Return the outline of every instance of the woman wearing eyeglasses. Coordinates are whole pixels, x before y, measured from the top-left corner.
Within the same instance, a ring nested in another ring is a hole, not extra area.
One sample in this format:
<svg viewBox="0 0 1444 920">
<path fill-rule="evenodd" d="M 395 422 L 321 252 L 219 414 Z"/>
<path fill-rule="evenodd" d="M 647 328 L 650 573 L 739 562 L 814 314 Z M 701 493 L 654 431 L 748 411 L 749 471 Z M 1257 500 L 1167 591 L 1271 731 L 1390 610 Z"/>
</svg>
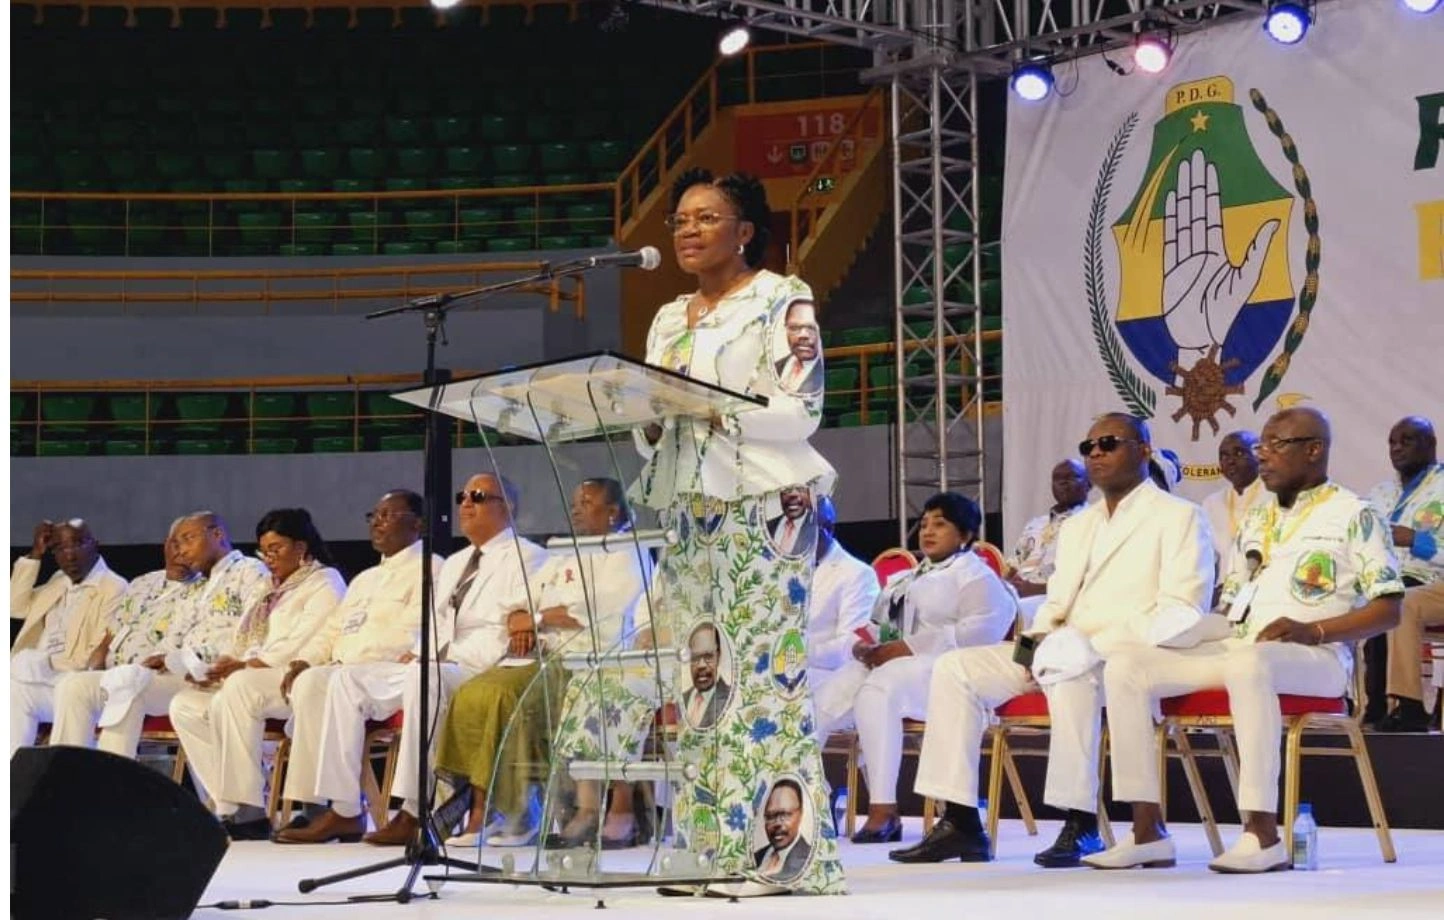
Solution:
<svg viewBox="0 0 1444 920">
<path fill-rule="evenodd" d="M 272 575 L 272 589 L 244 614 L 236 630 L 233 654 L 221 656 L 211 668 L 209 683 L 182 691 L 171 701 L 170 716 L 193 769 L 215 804 L 215 809 L 233 839 L 268 839 L 273 831 L 265 812 L 260 750 L 265 717 L 283 718 L 290 713 L 281 688 L 289 665 L 323 629 L 345 593 L 346 585 L 308 511 L 302 508 L 285 508 L 269 511 L 256 526 L 259 554 Z"/>
<path fill-rule="evenodd" d="M 766 407 L 701 419 L 680 418 L 639 431 L 638 445 L 646 460 L 636 492 L 639 502 L 662 512 L 681 538 L 660 560 L 661 591 L 675 642 L 708 622 L 716 624 L 720 658 L 733 664 L 724 699 L 710 699 L 707 710 L 718 717 L 692 720 L 679 696 L 679 760 L 699 765 L 699 779 L 680 783 L 673 811 L 679 835 L 693 854 L 708 855 L 707 871 L 753 879 L 734 893 L 841 892 L 845 886 L 834 840 L 807 828 L 807 835 L 818 842 L 806 866 L 781 887 L 756 872 L 751 821 L 754 793 L 783 772 L 814 778 L 806 790 L 815 816 L 829 813 L 807 682 L 772 668 L 777 644 L 805 629 L 816 529 L 813 496 L 830 491 L 835 471 L 807 442 L 820 420 L 823 396 L 821 343 L 811 291 L 803 281 L 762 268 L 772 221 L 764 190 L 756 178 L 694 170 L 682 174 L 673 187 L 669 219 L 677 265 L 696 279 L 697 288 L 660 307 L 648 333 L 646 361 L 699 380 L 766 400 Z"/>
</svg>

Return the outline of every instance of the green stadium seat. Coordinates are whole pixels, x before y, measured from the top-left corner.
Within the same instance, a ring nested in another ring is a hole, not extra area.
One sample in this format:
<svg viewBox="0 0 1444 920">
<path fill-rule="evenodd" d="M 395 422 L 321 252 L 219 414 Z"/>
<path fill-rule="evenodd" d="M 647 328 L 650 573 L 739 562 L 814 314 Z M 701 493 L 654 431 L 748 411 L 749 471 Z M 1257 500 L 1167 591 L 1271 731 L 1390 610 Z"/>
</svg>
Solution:
<svg viewBox="0 0 1444 920">
<path fill-rule="evenodd" d="M 146 444 L 143 439 L 125 438 L 118 437 L 112 431 L 105 439 L 103 443 L 103 453 L 108 456 L 143 456 L 146 452 Z"/>
<path fill-rule="evenodd" d="M 568 172 L 574 170 L 581 162 L 581 150 L 577 144 L 568 142 L 552 142 L 539 145 L 540 160 L 542 171 L 549 173 Z"/>
<path fill-rule="evenodd" d="M 244 212 L 237 215 L 240 238 L 243 244 L 259 246 L 272 246 L 278 244 L 281 238 L 282 215 L 277 212 Z"/>
<path fill-rule="evenodd" d="M 294 215 L 294 230 L 293 243 L 298 244 L 320 244 L 330 242 L 334 234 L 338 233 L 340 229 L 339 215 L 335 212 L 323 211 L 296 211 Z"/>
<path fill-rule="evenodd" d="M 570 122 L 571 128 L 570 135 L 578 140 L 589 141 L 604 138 L 610 133 L 614 112 L 609 109 L 591 108 L 578 113 Z"/>
<path fill-rule="evenodd" d="M 400 175 L 410 177 L 424 177 L 430 174 L 434 167 L 436 156 L 435 150 L 430 148 L 411 147 L 398 149 L 396 153 L 396 168 Z"/>
<path fill-rule="evenodd" d="M 469 176 L 451 176 L 439 177 L 434 180 L 435 185 L 439 190 L 458 191 L 464 191 L 478 189 L 484 187 L 485 183 L 481 177 L 476 175 Z"/>
<path fill-rule="evenodd" d="M 544 203 L 534 205 L 525 205 L 513 208 L 511 214 L 514 228 L 521 233 L 536 235 L 551 233 L 556 227 L 559 210 L 555 205 Z"/>
<path fill-rule="evenodd" d="M 175 452 L 180 455 L 217 455 L 229 453 L 229 442 L 224 439 L 194 439 L 184 438 L 175 441 Z"/>
<path fill-rule="evenodd" d="M 297 401 L 295 393 L 279 392 L 263 392 L 254 392 L 250 398 L 250 413 L 253 418 L 264 418 L 268 419 L 287 418 L 295 416 L 297 411 Z"/>
<path fill-rule="evenodd" d="M 504 143 L 517 136 L 516 119 L 504 115 L 493 114 L 481 116 L 478 120 L 478 132 L 480 139 L 491 144 L 497 144 Z"/>
<path fill-rule="evenodd" d="M 354 438 L 348 435 L 344 436 L 329 435 L 312 437 L 312 451 L 318 453 L 345 452 L 352 452 L 355 448 Z"/>
<path fill-rule="evenodd" d="M 486 152 L 484 148 L 464 146 L 453 146 L 446 148 L 444 162 L 447 171 L 456 174 L 477 174 L 484 170 Z"/>
<path fill-rule="evenodd" d="M 92 446 L 91 442 L 84 440 L 45 440 L 43 436 L 36 446 L 36 455 L 44 457 L 77 456 L 84 456 L 89 454 Z"/>
<path fill-rule="evenodd" d="M 529 251 L 533 248 L 532 237 L 496 237 L 487 241 L 487 250 L 493 252 L 522 252 Z"/>
<path fill-rule="evenodd" d="M 430 243 L 422 241 L 389 241 L 382 244 L 382 252 L 386 255 L 408 256 L 428 254 L 430 250 Z"/>
<path fill-rule="evenodd" d="M 407 210 L 404 214 L 408 232 L 412 240 L 423 241 L 432 241 L 454 237 L 456 228 L 451 210 L 425 209 L 423 210 Z"/>
<path fill-rule="evenodd" d="M 314 419 L 327 418 L 332 419 L 341 418 L 347 420 L 347 428 L 355 410 L 355 394 L 350 391 L 337 391 L 321 392 L 308 392 L 305 397 L 305 405 L 308 416 Z"/>
<path fill-rule="evenodd" d="M 76 395 L 42 395 L 40 399 L 40 412 L 42 420 L 48 422 L 77 422 L 89 420 L 95 408 L 95 397 Z"/>
<path fill-rule="evenodd" d="M 134 180 L 139 175 L 142 167 L 142 156 L 134 150 L 121 149 L 108 152 L 105 158 L 105 165 L 110 177 L 114 180 Z"/>
<path fill-rule="evenodd" d="M 335 141 L 335 130 L 331 122 L 302 120 L 290 123 L 290 136 L 291 146 L 299 149 L 316 148 L 322 147 Z"/>
<path fill-rule="evenodd" d="M 286 194 L 301 196 L 324 192 L 328 190 L 325 183 L 321 179 L 303 178 L 281 179 L 277 184 L 277 191 Z"/>
<path fill-rule="evenodd" d="M 295 453 L 298 443 L 298 439 L 293 437 L 281 438 L 266 438 L 253 438 L 250 443 L 252 454 L 288 454 Z"/>
<path fill-rule="evenodd" d="M 458 213 L 461 233 L 486 238 L 490 238 L 501 235 L 507 228 L 502 209 L 493 207 L 464 207 Z"/>
<path fill-rule="evenodd" d="M 381 418 L 408 417 L 420 417 L 420 410 L 416 407 L 392 397 L 389 392 L 377 391 L 368 391 L 363 394 L 364 403 L 364 411 L 367 416 Z"/>
<path fill-rule="evenodd" d="M 335 256 L 359 256 L 374 255 L 376 251 L 376 245 L 372 243 L 344 242 L 339 242 L 331 244 L 331 254 Z"/>
<path fill-rule="evenodd" d="M 841 414 L 838 418 L 837 423 L 837 427 L 859 427 L 863 425 L 861 413 L 856 411 Z"/>
<path fill-rule="evenodd" d="M 231 151 L 215 151 L 204 154 L 203 161 L 205 174 L 209 177 L 218 181 L 232 179 L 239 179 L 247 173 L 246 164 L 246 159 L 242 153 Z M 178 168 L 185 169 L 181 164 L 175 164 Z"/>
<path fill-rule="evenodd" d="M 410 451 L 421 450 L 423 445 L 423 435 L 406 434 L 404 435 L 387 435 L 379 438 L 380 449 L 384 451 Z"/>
<path fill-rule="evenodd" d="M 196 394 L 177 394 L 174 401 L 176 416 L 184 421 L 211 421 L 225 418 L 231 397 L 224 393 L 198 393 Z"/>
<path fill-rule="evenodd" d="M 508 144 L 493 145 L 492 152 L 492 159 L 498 174 L 516 174 L 525 173 L 530 167 L 532 148 L 526 145 Z"/>
<path fill-rule="evenodd" d="M 368 179 L 346 178 L 338 178 L 333 181 L 331 188 L 335 192 L 350 195 L 358 195 L 374 191 L 376 186 L 374 181 Z M 372 202 L 363 198 L 335 199 L 330 202 L 332 206 L 344 211 L 365 210 L 371 210 L 373 206 Z"/>
<path fill-rule="evenodd" d="M 574 232 L 593 234 L 608 232 L 612 229 L 613 223 L 610 213 L 610 206 L 597 203 L 580 203 L 568 205 L 565 211 L 569 228 Z"/>
<path fill-rule="evenodd" d="M 432 122 L 432 134 L 437 143 L 448 145 L 467 143 L 473 136 L 472 119 L 467 117 L 453 116 L 436 116 Z"/>
<path fill-rule="evenodd" d="M 609 235 L 599 234 L 592 234 L 587 236 L 587 248 L 608 248 L 612 246 L 614 242 L 613 238 Z"/>
<path fill-rule="evenodd" d="M 847 346 L 873 344 L 892 341 L 892 330 L 884 326 L 867 326 L 841 330 L 838 334 L 840 345 Z"/>
<path fill-rule="evenodd" d="M 580 249 L 586 247 L 586 237 L 579 235 L 568 235 L 543 235 L 538 237 L 537 248 L 545 250 L 558 249 Z"/>
<path fill-rule="evenodd" d="M 627 152 L 620 143 L 610 140 L 597 140 L 587 144 L 585 149 L 587 164 L 594 170 L 620 169 L 627 164 Z"/>
<path fill-rule="evenodd" d="M 143 394 L 111 394 L 106 401 L 109 417 L 113 420 L 120 422 L 144 422 L 147 418 L 147 397 Z"/>
<path fill-rule="evenodd" d="M 334 178 L 340 169 L 341 161 L 341 155 L 339 150 L 327 148 L 311 148 L 300 151 L 301 174 L 307 177 L 320 180 L 328 180 Z"/>
<path fill-rule="evenodd" d="M 391 143 L 401 145 L 413 145 L 424 141 L 421 123 L 415 119 L 407 117 L 393 117 L 386 118 L 385 127 L 386 137 Z"/>
<path fill-rule="evenodd" d="M 347 159 L 351 171 L 360 177 L 373 179 L 379 178 L 387 172 L 387 158 L 385 153 L 375 148 L 363 147 L 349 149 Z"/>
<path fill-rule="evenodd" d="M 484 251 L 486 247 L 485 240 L 478 238 L 464 238 L 452 240 L 439 240 L 434 245 L 434 249 L 437 254 L 460 254 Z"/>
<path fill-rule="evenodd" d="M 351 211 L 348 216 L 352 240 L 369 243 L 375 241 L 379 237 L 381 225 L 389 220 L 389 216 L 386 212 L 366 211 Z"/>
<path fill-rule="evenodd" d="M 256 177 L 268 180 L 278 180 L 294 174 L 293 162 L 290 152 L 277 149 L 261 149 L 252 151 L 251 156 L 254 173 Z"/>
<path fill-rule="evenodd" d="M 377 140 L 379 124 L 374 118 L 361 117 L 345 119 L 335 124 L 336 140 L 343 145 L 350 147 L 365 147 Z"/>
<path fill-rule="evenodd" d="M 553 141 L 562 136 L 563 130 L 562 122 L 557 116 L 543 112 L 533 112 L 525 116 L 524 129 L 527 139 L 535 143 Z"/>
</svg>

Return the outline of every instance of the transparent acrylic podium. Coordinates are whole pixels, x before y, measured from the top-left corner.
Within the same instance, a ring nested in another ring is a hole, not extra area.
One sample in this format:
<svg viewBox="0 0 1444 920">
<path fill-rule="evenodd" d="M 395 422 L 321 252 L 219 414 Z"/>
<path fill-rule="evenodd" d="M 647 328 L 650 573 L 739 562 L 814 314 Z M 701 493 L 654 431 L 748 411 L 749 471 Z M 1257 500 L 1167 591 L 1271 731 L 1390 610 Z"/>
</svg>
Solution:
<svg viewBox="0 0 1444 920">
<path fill-rule="evenodd" d="M 694 886 L 742 880 L 715 870 L 712 835 L 728 817 L 718 808 L 697 807 L 694 792 L 684 834 L 673 821 L 670 805 L 682 784 L 693 783 L 706 767 L 707 749 L 694 747 L 688 761 L 677 754 L 678 708 L 673 672 L 688 669 L 689 653 L 673 629 L 680 619 L 652 578 L 651 550 L 677 542 L 677 532 L 665 526 L 583 536 L 570 524 L 570 532 L 547 542 L 549 552 L 574 556 L 587 612 L 586 628 L 565 638 L 554 638 L 530 667 L 533 674 L 510 703 L 513 711 L 499 740 L 485 799 L 501 830 L 538 831 L 536 838 L 517 846 L 492 846 L 483 831 L 477 873 L 428 876 L 428 882 L 462 881 L 543 886 L 557 890 L 649 886 Z M 632 432 L 645 426 L 685 424 L 762 407 L 765 402 L 610 353 L 602 352 L 556 362 L 528 366 L 392 395 L 399 400 L 472 423 L 480 433 L 493 469 L 505 475 L 493 447 L 498 435 L 538 442 L 544 447 L 557 497 L 566 509 L 579 464 L 567 463 L 566 451 L 579 444 L 589 447 L 594 465 L 604 443 L 605 470 L 582 470 L 584 479 L 604 474 L 626 484 L 621 459 L 635 456 Z M 595 575 L 597 554 L 625 554 L 646 573 L 645 590 L 626 623 L 618 625 L 619 611 L 605 609 L 587 573 Z M 622 795 L 624 783 L 636 798 L 637 839 L 612 840 L 602 833 L 609 795 Z M 596 807 L 597 818 L 578 833 L 576 815 L 590 813 L 584 802 Z M 540 585 L 528 589 L 535 613 Z M 539 810 L 540 821 L 521 818 Z"/>
</svg>

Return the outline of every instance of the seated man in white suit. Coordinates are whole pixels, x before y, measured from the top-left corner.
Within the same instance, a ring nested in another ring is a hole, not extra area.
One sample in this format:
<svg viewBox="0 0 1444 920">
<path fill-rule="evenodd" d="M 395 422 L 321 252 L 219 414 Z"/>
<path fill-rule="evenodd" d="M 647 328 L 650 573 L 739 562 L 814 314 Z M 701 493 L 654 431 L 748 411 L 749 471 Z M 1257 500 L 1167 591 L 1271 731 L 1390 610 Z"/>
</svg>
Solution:
<svg viewBox="0 0 1444 920">
<path fill-rule="evenodd" d="M 817 502 L 817 541 L 816 562 L 808 611 L 807 640 L 807 679 L 813 694 L 818 694 L 835 673 L 853 659 L 850 652 L 858 640 L 857 630 L 868 628 L 879 591 L 877 576 L 871 566 L 853 556 L 835 538 L 836 513 L 832 500 L 826 496 L 819 496 Z"/>
<path fill-rule="evenodd" d="M 1245 830 L 1233 847 L 1209 864 L 1216 872 L 1264 872 L 1290 868 L 1289 847 L 1279 836 L 1276 814 L 1280 761 L 1281 718 L 1277 694 L 1335 697 L 1345 694 L 1351 663 L 1350 643 L 1381 633 L 1397 624 L 1404 588 L 1382 519 L 1364 500 L 1328 480 L 1329 424 L 1317 409 L 1297 408 L 1278 413 L 1265 424 L 1259 443 L 1261 479 L 1273 496 L 1242 522 L 1223 595 L 1234 634 L 1183 648 L 1133 646 L 1111 657 L 1104 668 L 1115 798 L 1133 803 L 1134 830 L 1110 850 L 1085 858 L 1085 864 L 1107 869 L 1174 865 L 1175 848 L 1163 825 L 1153 716 L 1159 699 L 1217 687 L 1228 691 L 1239 758 L 1238 803 Z"/>
<path fill-rule="evenodd" d="M 880 625 L 880 642 L 854 641 L 851 662 L 813 696 L 822 737 L 850 723 L 855 724 L 868 783 L 869 805 L 867 823 L 851 837 L 854 843 L 896 842 L 901 836 L 901 822 L 896 805 L 897 777 L 902 757 L 903 718 L 920 719 L 927 714 L 931 671 L 939 656 L 954 649 L 1000 642 L 1017 619 L 1017 597 L 972 549 L 982 513 L 970 498 L 946 491 L 925 501 L 917 540 L 926 560 L 916 569 L 895 575 L 881 592 L 873 617 Z"/>
<path fill-rule="evenodd" d="M 1060 531 L 1055 571 L 1049 580 L 1047 598 L 1027 635 L 1037 640 L 1037 662 L 1054 661 L 1037 682 L 1029 668 L 1016 663 L 1013 643 L 944 654 L 935 667 L 915 791 L 947 803 L 943 818 L 918 845 L 888 854 L 898 862 L 989 861 L 992 849 L 976 808 L 981 741 L 997 707 L 1013 697 L 1041 689 L 1047 696 L 1051 725 L 1044 803 L 1067 812 L 1067 820 L 1054 844 L 1034 857 L 1045 868 L 1077 866 L 1081 855 L 1102 850 L 1096 823 L 1098 749 L 1101 735 L 1102 662 L 1121 646 L 1148 640 L 1150 625 L 1159 612 L 1181 610 L 1196 617 L 1206 608 L 1213 577 L 1213 553 L 1207 524 L 1198 506 L 1162 491 L 1149 481 L 1150 435 L 1145 421 L 1115 412 L 1097 419 L 1079 447 L 1092 481 L 1104 498 L 1068 520 Z"/>
<path fill-rule="evenodd" d="M 87 522 L 77 518 L 57 524 L 45 520 L 35 527 L 32 551 L 14 562 L 10 590 L 12 618 L 25 620 L 11 650 L 10 697 L 10 754 L 20 747 L 34 744 L 39 722 L 54 720 L 56 684 L 62 675 L 84 670 L 92 653 L 106 639 L 109 611 L 127 587 L 127 581 L 109 570 L 99 552 L 98 544 Z M 45 554 L 54 555 L 58 570 L 39 589 L 35 586 Z"/>
<path fill-rule="evenodd" d="M 366 517 L 372 546 L 381 556 L 380 563 L 357 574 L 322 630 L 291 661 L 279 687 L 281 706 L 264 694 L 236 694 L 229 719 L 243 721 L 246 734 L 260 734 L 265 719 L 292 716 L 291 743 L 283 796 L 304 803 L 304 812 L 272 838 L 279 843 L 356 842 L 366 829 L 358 790 L 348 789 L 327 808 L 328 796 L 317 793 L 323 730 L 332 683 L 345 668 L 358 669 L 371 664 L 401 664 L 413 660 L 420 620 L 423 559 L 420 537 L 426 520 L 422 496 L 410 490 L 393 490 L 383 495 Z M 262 781 L 258 764 L 248 776 L 236 778 L 235 791 L 218 791 L 219 797 L 246 802 L 247 790 L 259 789 Z M 440 575 L 441 559 L 434 554 L 429 563 L 434 579 Z M 357 739 L 355 757 L 358 778 L 362 740 Z"/>
</svg>

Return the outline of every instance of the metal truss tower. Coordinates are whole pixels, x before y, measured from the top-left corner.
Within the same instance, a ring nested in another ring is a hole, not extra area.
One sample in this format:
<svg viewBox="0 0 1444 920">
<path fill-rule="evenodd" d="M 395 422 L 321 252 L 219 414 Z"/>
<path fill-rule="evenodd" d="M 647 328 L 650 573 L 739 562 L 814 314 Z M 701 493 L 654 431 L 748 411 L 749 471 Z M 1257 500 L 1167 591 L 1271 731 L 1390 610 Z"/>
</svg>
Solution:
<svg viewBox="0 0 1444 920">
<path fill-rule="evenodd" d="M 640 0 L 646 4 L 719 19 L 740 19 L 757 28 L 873 50 L 876 63 L 864 79 L 890 85 L 894 196 L 894 333 L 897 391 L 892 480 L 902 546 L 926 496 L 946 488 L 971 493 L 987 511 L 983 373 L 982 272 L 981 251 L 1000 242 L 983 238 L 978 178 L 978 88 L 981 81 L 1007 77 L 1021 59 L 1044 58 L 1056 64 L 1087 55 L 1124 49 L 1142 27 L 1163 27 L 1180 34 L 1263 13 L 1267 0 L 778 0 Z"/>
</svg>

